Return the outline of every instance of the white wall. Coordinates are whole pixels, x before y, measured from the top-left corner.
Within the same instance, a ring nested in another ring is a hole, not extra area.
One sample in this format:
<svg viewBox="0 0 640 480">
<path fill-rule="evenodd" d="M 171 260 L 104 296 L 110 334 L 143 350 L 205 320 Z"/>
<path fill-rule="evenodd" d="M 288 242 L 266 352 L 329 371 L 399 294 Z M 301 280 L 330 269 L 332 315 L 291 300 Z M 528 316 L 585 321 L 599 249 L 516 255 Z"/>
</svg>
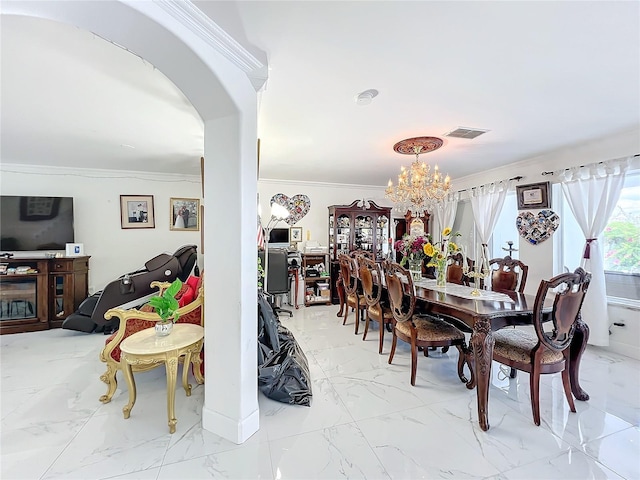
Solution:
<svg viewBox="0 0 640 480">
<path fill-rule="evenodd" d="M 351 185 L 328 184 L 308 182 L 288 182 L 276 180 L 258 180 L 258 189 L 262 219 L 262 225 L 266 226 L 270 216 L 270 200 L 276 193 L 282 193 L 290 197 L 299 194 L 307 195 L 311 203 L 311 207 L 307 215 L 294 225 L 303 228 L 303 244 L 298 247 L 303 248 L 307 240 L 317 241 L 321 246 L 328 246 L 328 205 L 349 205 L 355 200 L 364 199 L 374 201 L 378 206 L 385 207 L 393 206 L 384 196 L 384 187 L 375 187 Z M 279 222 L 277 227 L 282 228 L 290 226 L 284 222 Z"/>
<path fill-rule="evenodd" d="M 200 198 L 201 186 L 199 177 L 191 176 L 161 175 L 138 172 L 125 172 L 101 170 L 35 167 L 1 164 L 0 189 L 3 195 L 21 195 L 70 196 L 74 198 L 74 223 L 76 243 L 83 243 L 85 254 L 91 256 L 89 263 L 89 293 L 102 289 L 105 285 L 123 274 L 143 267 L 146 261 L 163 252 L 173 253 L 178 247 L 187 244 L 196 244 L 200 250 L 200 232 L 171 231 L 169 201 L 170 197 L 191 198 Z M 154 195 L 155 229 L 122 229 L 120 219 L 120 194 L 125 195 Z M 198 264 L 202 267 L 201 256 Z"/>
</svg>

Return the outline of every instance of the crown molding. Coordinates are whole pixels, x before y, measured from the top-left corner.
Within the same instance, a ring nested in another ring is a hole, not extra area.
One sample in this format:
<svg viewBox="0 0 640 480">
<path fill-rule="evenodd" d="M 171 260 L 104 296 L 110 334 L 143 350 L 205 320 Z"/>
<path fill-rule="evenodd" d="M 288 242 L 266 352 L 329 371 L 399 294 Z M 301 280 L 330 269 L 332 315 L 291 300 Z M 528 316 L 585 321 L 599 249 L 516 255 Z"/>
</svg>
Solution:
<svg viewBox="0 0 640 480">
<path fill-rule="evenodd" d="M 358 189 L 370 190 L 378 192 L 385 189 L 387 186 L 378 186 L 354 184 L 348 184 L 324 182 L 304 181 L 272 179 L 259 179 L 257 183 L 268 185 L 297 185 L 301 186 L 338 188 L 351 189 L 357 188 Z"/>
<path fill-rule="evenodd" d="M 41 165 L 32 165 L 5 163 L 0 163 L 0 172 L 5 173 L 52 176 L 52 175 L 80 177 L 87 178 L 112 178 L 135 179 L 160 182 L 173 183 L 187 182 L 201 184 L 200 175 L 191 175 L 171 173 L 156 173 L 140 171 L 117 170 L 65 167 L 60 167 Z"/>
<path fill-rule="evenodd" d="M 164 0 L 154 0 L 154 3 L 183 25 L 248 75 L 254 74 L 258 71 L 264 70 L 265 65 L 250 53 L 190 1 Z"/>
</svg>

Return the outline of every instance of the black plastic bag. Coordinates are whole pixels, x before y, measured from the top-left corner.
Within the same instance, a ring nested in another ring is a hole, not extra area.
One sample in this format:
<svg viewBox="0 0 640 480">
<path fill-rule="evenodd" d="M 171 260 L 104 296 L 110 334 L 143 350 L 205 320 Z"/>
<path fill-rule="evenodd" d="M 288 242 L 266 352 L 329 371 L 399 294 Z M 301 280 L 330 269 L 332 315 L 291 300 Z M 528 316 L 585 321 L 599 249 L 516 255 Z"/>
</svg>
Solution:
<svg viewBox="0 0 640 480">
<path fill-rule="evenodd" d="M 263 295 L 258 296 L 258 382 L 260 390 L 269 398 L 285 403 L 310 406 L 312 396 L 308 363 L 307 358 L 295 339 L 292 333 L 282 325 Z"/>
</svg>

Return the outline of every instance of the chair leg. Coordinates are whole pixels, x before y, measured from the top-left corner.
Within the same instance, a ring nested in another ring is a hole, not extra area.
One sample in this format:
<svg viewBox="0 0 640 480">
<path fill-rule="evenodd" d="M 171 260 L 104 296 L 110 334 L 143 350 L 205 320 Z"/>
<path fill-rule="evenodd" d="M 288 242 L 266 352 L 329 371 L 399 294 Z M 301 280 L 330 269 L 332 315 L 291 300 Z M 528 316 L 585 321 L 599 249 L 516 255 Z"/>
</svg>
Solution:
<svg viewBox="0 0 640 480">
<path fill-rule="evenodd" d="M 365 312 L 364 314 L 365 322 L 365 326 L 362 340 L 365 342 L 368 331 L 370 319 L 368 312 Z"/>
<path fill-rule="evenodd" d="M 111 400 L 117 388 L 117 381 L 116 376 L 117 368 L 111 363 L 107 363 L 107 369 L 105 373 L 100 376 L 100 380 L 107 384 L 108 388 L 107 393 L 101 396 L 99 400 L 103 403 L 109 403 Z"/>
<path fill-rule="evenodd" d="M 538 426 L 540 426 L 539 392 L 540 372 L 534 363 L 532 366 L 532 370 L 530 373 L 530 390 L 532 406 L 532 410 L 534 422 Z"/>
<path fill-rule="evenodd" d="M 468 381 L 464 374 L 464 364 L 467 363 L 467 355 L 464 346 L 456 345 L 459 352 L 458 365 L 457 364 L 458 371 L 458 375 L 462 383 L 467 383 Z"/>
<path fill-rule="evenodd" d="M 391 364 L 394 356 L 397 342 L 397 337 L 396 332 L 394 327 L 392 330 L 392 345 L 391 350 L 389 355 L 388 364 Z"/>
<path fill-rule="evenodd" d="M 415 387 L 415 381 L 417 369 L 417 352 L 416 337 L 417 335 L 414 329 L 412 329 L 411 334 L 411 385 Z M 427 350 L 425 347 L 425 355 Z"/>
<path fill-rule="evenodd" d="M 349 311 L 349 307 L 348 304 L 345 304 L 345 310 L 343 320 L 343 325 L 346 325 L 348 315 Z"/>
<path fill-rule="evenodd" d="M 355 332 L 353 332 L 357 335 L 358 334 L 360 318 L 360 309 L 359 305 L 356 305 L 355 310 Z"/>
<path fill-rule="evenodd" d="M 568 348 L 564 351 L 565 361 L 565 367 L 562 373 L 562 378 L 563 386 L 566 398 L 570 407 L 570 411 L 575 413 L 576 411 L 570 383 L 570 358 L 569 353 L 570 349 Z"/>
<path fill-rule="evenodd" d="M 509 377 L 512 379 L 516 378 L 517 376 L 517 370 L 515 368 L 511 368 L 510 371 Z"/>
<path fill-rule="evenodd" d="M 379 324 L 379 354 L 382 354 L 384 337 L 384 331 L 386 326 L 384 322 L 384 319 L 382 319 Z"/>
</svg>

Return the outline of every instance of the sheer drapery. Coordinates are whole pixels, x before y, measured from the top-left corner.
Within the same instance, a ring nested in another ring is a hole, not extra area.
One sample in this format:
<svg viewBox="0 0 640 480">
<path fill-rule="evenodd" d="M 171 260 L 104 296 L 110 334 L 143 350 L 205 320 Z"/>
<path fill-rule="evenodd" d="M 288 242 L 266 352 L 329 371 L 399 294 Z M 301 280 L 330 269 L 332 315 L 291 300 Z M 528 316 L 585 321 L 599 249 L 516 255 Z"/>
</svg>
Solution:
<svg viewBox="0 0 640 480">
<path fill-rule="evenodd" d="M 472 188 L 470 196 L 475 225 L 482 245 L 480 253 L 488 263 L 489 258 L 488 243 L 501 211 L 509 188 L 512 182 L 508 180 Z"/>
<path fill-rule="evenodd" d="M 455 193 L 447 195 L 444 199 L 436 204 L 434 211 L 435 213 L 433 231 L 433 236 L 435 241 L 439 240 L 443 229 L 447 227 L 453 227 L 456 215 L 459 198 L 459 193 L 455 191 Z"/>
<path fill-rule="evenodd" d="M 585 237 L 585 243 L 580 266 L 592 274 L 592 279 L 582 307 L 582 318 L 590 329 L 589 343 L 601 346 L 609 346 L 609 324 L 605 283 L 603 250 L 598 239 L 602 234 L 617 203 L 624 184 L 624 180 L 630 159 L 625 159 L 569 169 L 560 173 L 563 193 Z"/>
</svg>

